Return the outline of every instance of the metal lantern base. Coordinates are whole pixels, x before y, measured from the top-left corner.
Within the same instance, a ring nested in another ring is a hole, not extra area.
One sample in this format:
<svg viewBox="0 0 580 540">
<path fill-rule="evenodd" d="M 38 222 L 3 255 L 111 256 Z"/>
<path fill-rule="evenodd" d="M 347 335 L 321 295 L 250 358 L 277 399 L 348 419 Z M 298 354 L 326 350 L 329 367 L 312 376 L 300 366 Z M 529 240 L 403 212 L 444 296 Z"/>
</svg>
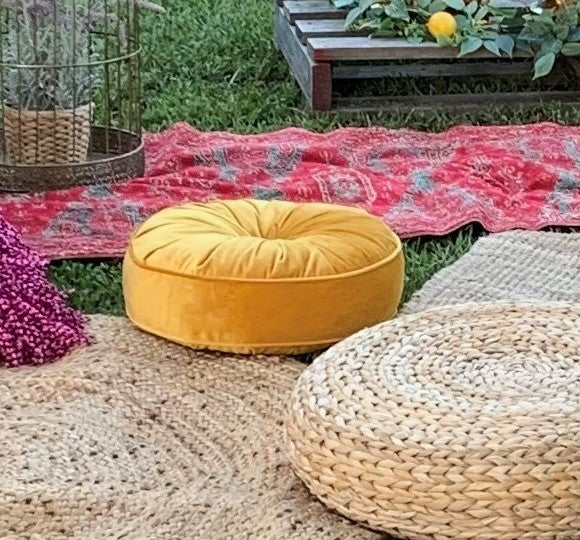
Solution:
<svg viewBox="0 0 580 540">
<path fill-rule="evenodd" d="M 4 156 L 0 155 L 0 192 L 35 192 L 61 189 L 69 187 L 117 182 L 129 178 L 143 176 L 145 167 L 144 152 L 144 145 L 141 137 L 127 131 L 96 126 L 91 129 L 91 149 L 86 161 L 76 164 L 19 165 L 5 162 Z M 0 129 L 0 148 L 4 148 L 4 134 Z"/>
</svg>

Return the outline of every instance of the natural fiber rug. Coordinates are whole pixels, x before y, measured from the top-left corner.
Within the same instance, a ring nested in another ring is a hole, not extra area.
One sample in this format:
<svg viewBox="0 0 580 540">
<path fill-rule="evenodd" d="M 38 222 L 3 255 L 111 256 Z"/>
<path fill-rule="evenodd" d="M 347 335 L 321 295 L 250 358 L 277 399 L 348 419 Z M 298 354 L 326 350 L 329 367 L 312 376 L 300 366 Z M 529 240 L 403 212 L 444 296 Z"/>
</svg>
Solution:
<svg viewBox="0 0 580 540">
<path fill-rule="evenodd" d="M 326 511 L 307 492 L 291 471 L 282 446 L 282 419 L 288 395 L 304 365 L 294 359 L 273 357 L 241 357 L 195 352 L 139 332 L 124 318 L 92 317 L 92 327 L 97 344 L 44 368 L 3 371 L 0 378 L 0 463 L 0 539 L 78 539 L 179 540 L 369 538 L 373 535 Z"/>
<path fill-rule="evenodd" d="M 334 203 L 362 207 L 383 219 L 403 237 L 430 234 L 445 234 L 467 223 L 480 222 L 489 231 L 504 231 L 518 228 L 536 230 L 549 225 L 580 225 L 580 127 L 545 124 L 522 126 L 460 126 L 439 134 L 375 128 L 338 130 L 328 134 L 314 134 L 297 128 L 255 136 L 243 136 L 221 133 L 201 133 L 184 124 L 176 125 L 164 133 L 150 137 L 147 143 L 148 177 L 115 185 L 79 188 L 34 195 L 0 195 L 0 213 L 22 232 L 27 243 L 49 258 L 118 256 L 124 252 L 131 230 L 148 216 L 162 208 L 184 202 L 234 198 L 283 199 L 301 202 L 310 201 Z"/>
<path fill-rule="evenodd" d="M 9 540 L 80 539 L 170 540 L 283 539 L 293 540 L 344 539 L 380 539 L 380 535 L 353 524 L 331 512 L 309 494 L 292 472 L 282 445 L 282 420 L 288 397 L 304 365 L 292 358 L 212 355 L 192 351 L 137 331 L 123 318 L 92 317 L 92 329 L 97 343 L 49 366 L 0 371 L 0 538 Z M 575 236 L 544 233 L 508 233 L 478 241 L 471 253 L 480 253 L 468 290 L 456 293 L 464 300 L 486 298 L 485 288 L 506 291 L 516 272 L 521 274 L 518 290 L 529 299 L 557 300 L 578 290 Z M 507 262 L 498 255 L 521 250 L 524 241 L 538 246 L 535 252 L 554 287 L 538 288 L 538 275 L 525 269 L 532 263 L 520 257 L 510 273 L 500 271 Z M 428 284 L 426 292 L 412 301 L 433 307 L 452 299 L 430 291 Z M 446 280 L 449 289 L 465 287 L 463 280 Z M 568 251 L 568 258 L 554 255 Z"/>
<path fill-rule="evenodd" d="M 566 233 L 513 231 L 484 237 L 477 241 L 468 253 L 453 264 L 439 272 L 399 310 L 401 315 L 414 313 L 438 306 L 472 302 L 486 302 L 506 300 L 517 301 L 557 301 L 580 302 L 580 234 Z"/>
</svg>

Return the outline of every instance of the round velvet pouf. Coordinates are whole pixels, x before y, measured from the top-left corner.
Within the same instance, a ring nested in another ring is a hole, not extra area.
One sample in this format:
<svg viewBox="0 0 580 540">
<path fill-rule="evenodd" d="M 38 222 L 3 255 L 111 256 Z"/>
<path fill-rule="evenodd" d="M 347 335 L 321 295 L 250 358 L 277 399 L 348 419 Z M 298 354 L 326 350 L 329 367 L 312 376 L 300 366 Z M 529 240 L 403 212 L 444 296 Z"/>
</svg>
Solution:
<svg viewBox="0 0 580 540">
<path fill-rule="evenodd" d="M 580 306 L 559 304 L 468 304 L 423 312 L 364 330 L 323 353 L 301 376 L 292 396 L 287 419 L 287 444 L 292 465 L 313 494 L 330 507 L 356 521 L 398 537 L 417 540 L 554 540 L 578 538 L 580 527 Z"/>
<path fill-rule="evenodd" d="M 237 200 L 185 205 L 164 210 L 147 220 L 132 237 L 124 262 L 123 283 L 127 314 L 134 324 L 147 331 L 188 346 L 241 353 L 302 353 L 324 348 L 360 330 L 391 318 L 396 312 L 403 288 L 404 264 L 401 243 L 397 236 L 378 219 L 361 210 L 322 204 L 298 204 L 280 201 Z"/>
</svg>

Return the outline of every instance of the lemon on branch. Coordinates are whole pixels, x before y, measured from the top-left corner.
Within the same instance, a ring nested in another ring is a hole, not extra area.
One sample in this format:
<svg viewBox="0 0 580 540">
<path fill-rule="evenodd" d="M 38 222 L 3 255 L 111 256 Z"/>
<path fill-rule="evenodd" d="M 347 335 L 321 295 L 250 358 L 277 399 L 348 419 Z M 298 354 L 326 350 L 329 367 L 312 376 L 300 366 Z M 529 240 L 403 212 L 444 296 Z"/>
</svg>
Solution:
<svg viewBox="0 0 580 540">
<path fill-rule="evenodd" d="M 454 17 L 450 14 L 443 11 L 432 14 L 428 21 L 427 27 L 431 35 L 436 38 L 439 36 L 451 37 L 457 32 L 457 23 Z"/>
</svg>

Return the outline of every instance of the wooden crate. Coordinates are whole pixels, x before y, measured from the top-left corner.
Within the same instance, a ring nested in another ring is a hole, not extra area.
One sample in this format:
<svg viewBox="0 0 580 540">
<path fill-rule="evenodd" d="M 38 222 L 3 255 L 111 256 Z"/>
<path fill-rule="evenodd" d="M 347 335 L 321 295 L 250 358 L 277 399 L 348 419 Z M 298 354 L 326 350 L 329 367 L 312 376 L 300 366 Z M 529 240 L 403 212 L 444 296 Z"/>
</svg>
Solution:
<svg viewBox="0 0 580 540">
<path fill-rule="evenodd" d="M 448 62 L 457 57 L 456 49 L 440 47 L 432 41 L 413 45 L 402 39 L 370 39 L 366 32 L 345 31 L 344 23 L 347 11 L 334 8 L 328 0 L 275 0 L 275 40 L 286 59 L 295 78 L 312 108 L 316 110 L 344 109 L 349 110 L 373 110 L 389 108 L 408 109 L 457 108 L 463 109 L 484 108 L 490 105 L 534 105 L 541 101 L 551 100 L 576 105 L 580 105 L 580 89 L 577 83 L 570 89 L 484 94 L 448 94 L 401 96 L 344 97 L 334 98 L 333 93 L 334 81 L 395 77 L 497 77 L 532 76 L 533 62 L 527 53 L 516 51 L 513 60 L 508 58 L 500 59 L 485 50 L 481 50 L 459 62 Z M 580 59 L 562 59 L 555 70 L 554 78 L 566 71 L 576 82 L 580 81 Z M 413 61 L 408 63 L 394 62 L 399 60 Z"/>
</svg>

